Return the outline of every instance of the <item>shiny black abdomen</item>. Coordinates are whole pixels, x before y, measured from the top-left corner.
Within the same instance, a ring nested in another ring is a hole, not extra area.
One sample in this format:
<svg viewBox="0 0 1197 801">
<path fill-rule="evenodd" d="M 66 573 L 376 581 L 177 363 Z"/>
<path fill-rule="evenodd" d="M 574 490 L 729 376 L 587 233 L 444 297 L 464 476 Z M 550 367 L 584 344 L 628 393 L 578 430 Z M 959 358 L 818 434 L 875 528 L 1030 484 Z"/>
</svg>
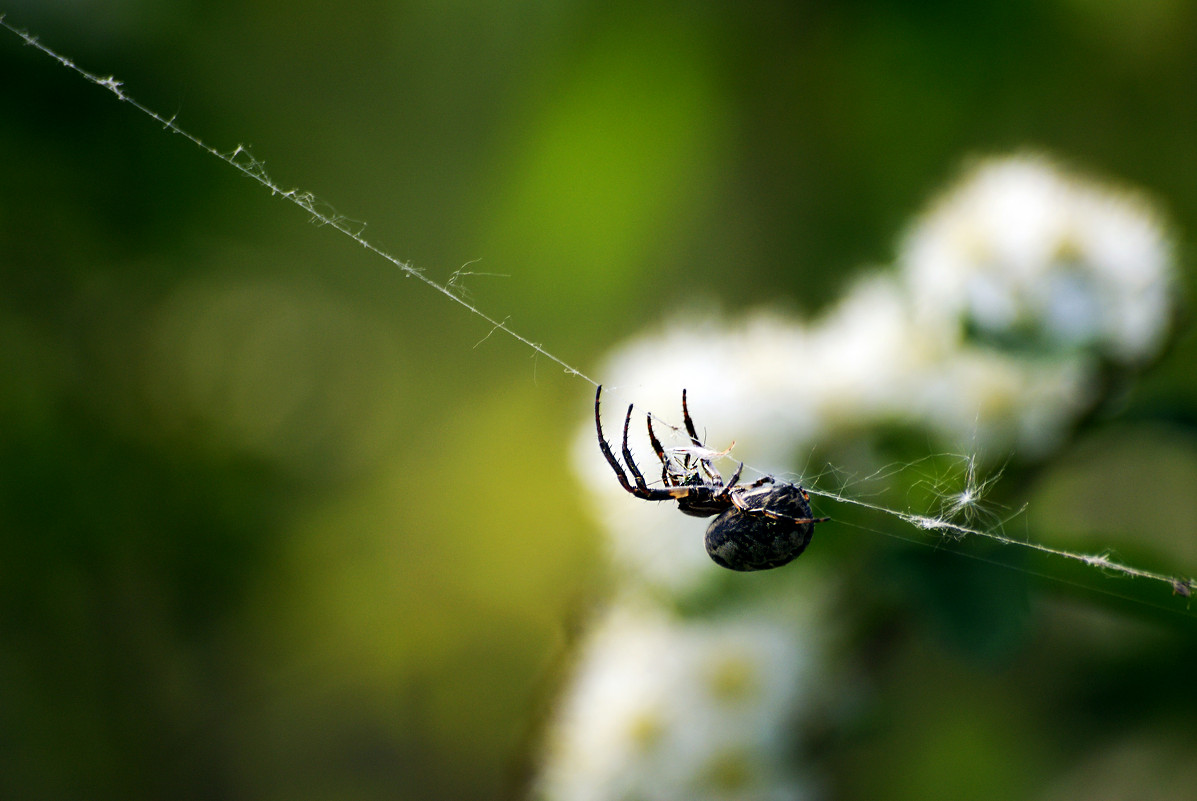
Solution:
<svg viewBox="0 0 1197 801">
<path fill-rule="evenodd" d="M 748 511 L 733 505 L 715 518 L 707 529 L 705 543 L 709 555 L 720 566 L 739 571 L 751 571 L 775 568 L 794 560 L 805 550 L 813 535 L 814 525 L 806 495 L 800 486 L 786 483 L 767 483 L 740 493 L 737 498 Z"/>
</svg>

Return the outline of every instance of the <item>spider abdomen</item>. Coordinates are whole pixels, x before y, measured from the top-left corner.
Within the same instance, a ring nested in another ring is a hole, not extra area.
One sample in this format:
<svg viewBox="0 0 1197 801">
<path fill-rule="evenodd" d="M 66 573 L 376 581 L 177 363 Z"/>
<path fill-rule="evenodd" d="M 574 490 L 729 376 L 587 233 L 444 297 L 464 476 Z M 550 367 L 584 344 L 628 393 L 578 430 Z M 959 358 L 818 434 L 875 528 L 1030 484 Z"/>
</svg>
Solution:
<svg viewBox="0 0 1197 801">
<path fill-rule="evenodd" d="M 705 543 L 708 554 L 719 566 L 738 571 L 750 571 L 770 569 L 789 563 L 802 553 L 812 538 L 814 526 L 806 493 L 797 485 L 785 483 L 766 483 L 759 486 L 733 489 L 737 503 L 724 511 L 712 521 L 706 532 Z"/>
</svg>

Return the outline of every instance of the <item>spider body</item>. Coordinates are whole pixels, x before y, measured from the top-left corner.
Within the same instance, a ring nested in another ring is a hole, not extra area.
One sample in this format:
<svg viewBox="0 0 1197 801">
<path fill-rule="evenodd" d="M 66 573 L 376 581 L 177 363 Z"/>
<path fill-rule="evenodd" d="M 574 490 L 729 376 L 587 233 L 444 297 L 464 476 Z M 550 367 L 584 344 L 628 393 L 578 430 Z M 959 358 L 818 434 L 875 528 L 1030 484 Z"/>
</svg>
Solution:
<svg viewBox="0 0 1197 801">
<path fill-rule="evenodd" d="M 726 484 L 713 465 L 711 453 L 703 447 L 689 413 L 685 389 L 682 395 L 683 419 L 693 448 L 681 450 L 681 457 L 668 455 L 653 431 L 651 416 L 646 418 L 650 442 L 662 467 L 660 488 L 650 487 L 633 458 L 627 441 L 633 407 L 629 404 L 623 428 L 622 451 L 626 472 L 603 435 L 599 410 L 601 385 L 595 398 L 595 422 L 600 450 L 625 490 L 637 498 L 654 501 L 675 500 L 683 513 L 699 517 L 716 517 L 707 528 L 705 543 L 708 554 L 719 566 L 738 571 L 751 571 L 775 568 L 794 560 L 805 550 L 813 535 L 814 524 L 829 519 L 811 517 L 808 494 L 798 485 L 777 481 L 768 475 L 748 485 L 737 484 L 743 468 L 742 462 Z"/>
</svg>

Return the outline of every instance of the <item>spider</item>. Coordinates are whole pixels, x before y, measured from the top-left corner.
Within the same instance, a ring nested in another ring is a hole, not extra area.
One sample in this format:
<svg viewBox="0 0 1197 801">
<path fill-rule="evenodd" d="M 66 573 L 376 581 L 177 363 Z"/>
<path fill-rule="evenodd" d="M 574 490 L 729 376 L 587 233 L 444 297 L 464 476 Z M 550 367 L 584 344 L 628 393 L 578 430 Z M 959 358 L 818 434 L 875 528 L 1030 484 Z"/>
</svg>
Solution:
<svg viewBox="0 0 1197 801">
<path fill-rule="evenodd" d="M 605 438 L 602 430 L 599 408 L 602 387 L 598 386 L 595 400 L 595 421 L 600 450 L 624 489 L 637 498 L 654 501 L 676 500 L 680 511 L 695 517 L 717 516 L 706 529 L 705 542 L 707 553 L 719 566 L 738 571 L 754 571 L 779 567 L 797 558 L 811 541 L 815 524 L 830 518 L 812 518 L 808 495 L 800 485 L 776 481 L 772 476 L 765 476 L 748 485 L 737 484 L 744 466 L 741 462 L 729 481 L 724 482 L 699 438 L 688 410 L 686 391 L 682 391 L 682 406 L 685 429 L 694 447 L 680 458 L 668 456 L 653 429 L 651 416 L 646 416 L 649 437 L 654 451 L 662 466 L 662 488 L 649 487 L 633 458 L 627 441 L 633 407 L 629 404 L 623 428 L 622 453 L 630 479 Z"/>
</svg>

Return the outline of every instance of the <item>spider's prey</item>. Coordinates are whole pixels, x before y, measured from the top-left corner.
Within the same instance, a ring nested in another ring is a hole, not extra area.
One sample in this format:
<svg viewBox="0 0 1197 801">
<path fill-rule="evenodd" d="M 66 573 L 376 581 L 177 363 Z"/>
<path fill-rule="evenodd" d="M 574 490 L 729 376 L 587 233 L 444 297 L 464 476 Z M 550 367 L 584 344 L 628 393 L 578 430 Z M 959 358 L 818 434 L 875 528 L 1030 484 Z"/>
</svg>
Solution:
<svg viewBox="0 0 1197 801">
<path fill-rule="evenodd" d="M 595 397 L 595 421 L 600 450 L 624 489 L 635 497 L 653 501 L 676 500 L 682 513 L 700 517 L 716 516 L 707 529 L 705 539 L 707 552 L 717 564 L 736 571 L 752 571 L 779 567 L 797 558 L 811 541 L 815 524 L 830 518 L 812 518 L 809 497 L 802 487 L 765 476 L 748 485 L 737 484 L 743 468 L 742 462 L 728 482 L 724 483 L 699 437 L 688 410 L 686 391 L 681 392 L 684 426 L 695 449 L 679 459 L 668 457 L 653 429 L 651 416 L 646 418 L 650 442 L 662 467 L 660 488 L 649 487 L 631 454 L 628 436 L 633 407 L 629 405 L 623 427 L 622 452 L 626 472 L 603 435 L 600 416 L 601 385 Z"/>
</svg>

